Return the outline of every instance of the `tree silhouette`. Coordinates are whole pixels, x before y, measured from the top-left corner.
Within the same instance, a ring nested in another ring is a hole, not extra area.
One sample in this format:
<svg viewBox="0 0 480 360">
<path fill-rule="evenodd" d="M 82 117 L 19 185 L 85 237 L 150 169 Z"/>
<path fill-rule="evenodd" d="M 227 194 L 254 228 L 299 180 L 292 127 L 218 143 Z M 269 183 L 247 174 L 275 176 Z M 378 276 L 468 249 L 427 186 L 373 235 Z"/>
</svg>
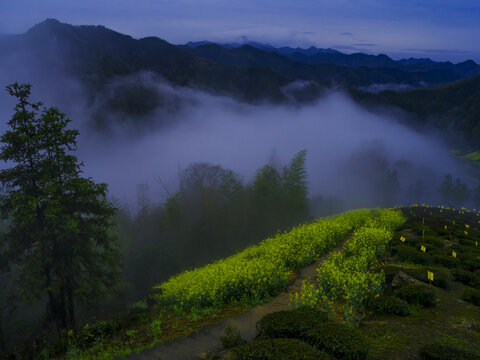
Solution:
<svg viewBox="0 0 480 360">
<path fill-rule="evenodd" d="M 72 328 L 75 324 L 75 311 L 76 303 L 98 298 L 117 282 L 119 271 L 117 266 L 118 256 L 115 240 L 110 230 L 117 209 L 106 199 L 108 185 L 94 183 L 92 179 L 81 177 L 82 165 L 72 153 L 76 150 L 78 131 L 66 128 L 70 121 L 56 108 L 44 108 L 42 103 L 32 103 L 28 101 L 31 85 L 14 83 L 6 87 L 9 93 L 18 99 L 14 115 L 8 123 L 9 129 L 0 138 L 2 143 L 0 159 L 13 166 L 0 171 L 0 182 L 6 188 L 0 199 L 0 216 L 9 221 L 9 226 L 0 239 L 0 252 L 9 268 L 15 267 L 18 274 L 18 285 L 26 299 L 47 299 L 45 325 L 52 322 L 59 328 Z"/>
</svg>

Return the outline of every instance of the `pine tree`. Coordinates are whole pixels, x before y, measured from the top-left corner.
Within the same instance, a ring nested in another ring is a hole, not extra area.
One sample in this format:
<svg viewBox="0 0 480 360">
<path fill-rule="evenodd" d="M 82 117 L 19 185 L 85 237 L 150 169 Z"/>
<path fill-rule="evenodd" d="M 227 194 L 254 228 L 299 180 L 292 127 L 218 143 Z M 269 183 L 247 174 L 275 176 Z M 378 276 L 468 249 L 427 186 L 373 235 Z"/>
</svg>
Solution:
<svg viewBox="0 0 480 360">
<path fill-rule="evenodd" d="M 107 199 L 107 185 L 103 183 L 97 184 L 90 178 L 81 177 L 83 166 L 71 152 L 76 151 L 78 131 L 66 128 L 70 120 L 56 108 L 45 108 L 42 103 L 32 103 L 28 101 L 31 85 L 14 83 L 6 87 L 9 93 L 18 99 L 14 115 L 8 123 L 9 129 L 0 138 L 2 143 L 0 159 L 13 166 L 0 171 L 0 182 L 6 188 L 0 198 L 0 217 L 9 221 L 8 230 L 0 237 L 0 254 L 11 267 L 15 265 L 19 272 L 18 285 L 27 299 L 47 299 L 45 324 L 53 322 L 59 329 L 73 328 L 75 324 L 75 307 L 81 300 L 96 299 L 114 285 L 119 277 L 118 252 L 111 230 L 117 209 Z"/>
<path fill-rule="evenodd" d="M 453 198 L 453 193 L 454 189 L 452 179 L 452 175 L 450 174 L 446 174 L 442 183 L 439 190 L 442 196 L 442 202 L 448 206 L 452 206 Z"/>
<path fill-rule="evenodd" d="M 284 168 L 283 179 L 283 183 L 288 199 L 288 205 L 291 209 L 293 214 L 301 219 L 305 218 L 308 214 L 308 201 L 307 197 L 308 191 L 306 164 L 306 157 L 307 151 L 305 149 L 298 152 L 291 160 L 288 166 Z"/>
</svg>

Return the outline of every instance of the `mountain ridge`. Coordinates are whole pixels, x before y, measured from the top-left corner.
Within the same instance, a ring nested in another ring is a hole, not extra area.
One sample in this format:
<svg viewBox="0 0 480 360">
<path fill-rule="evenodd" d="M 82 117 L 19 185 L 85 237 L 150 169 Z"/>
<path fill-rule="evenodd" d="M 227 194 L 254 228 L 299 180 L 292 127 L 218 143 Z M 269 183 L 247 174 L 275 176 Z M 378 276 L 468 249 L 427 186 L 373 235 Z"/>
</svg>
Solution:
<svg viewBox="0 0 480 360">
<path fill-rule="evenodd" d="M 262 50 L 279 53 L 288 57 L 293 60 L 303 62 L 310 64 L 317 64 L 328 63 L 338 65 L 357 67 L 359 66 L 376 67 L 392 67 L 412 71 L 426 70 L 433 68 L 449 69 L 462 77 L 480 74 L 480 65 L 470 59 L 457 63 L 453 63 L 449 61 L 440 62 L 434 61 L 429 58 L 414 58 L 412 57 L 395 61 L 386 54 L 373 55 L 360 52 L 346 54 L 334 49 L 328 48 L 319 48 L 312 46 L 308 48 L 302 48 L 298 47 L 294 48 L 288 46 L 274 47 L 268 44 L 263 44 L 255 42 L 235 43 L 217 43 L 207 40 L 202 41 L 190 42 L 182 45 L 194 49 L 200 46 L 207 45 L 217 45 L 229 50 L 247 45 Z"/>
<path fill-rule="evenodd" d="M 41 68 L 64 68 L 86 83 L 93 99 L 114 77 L 131 75 L 143 71 L 149 71 L 159 75 L 173 85 L 186 86 L 233 97 L 241 101 L 253 103 L 266 101 L 271 103 L 306 102 L 314 100 L 323 89 L 338 85 L 349 90 L 352 97 L 360 103 L 394 106 L 413 116 L 410 124 L 419 125 L 433 123 L 439 129 L 450 128 L 476 146 L 480 146 L 480 92 L 476 84 L 480 84 L 480 75 L 463 78 L 460 73 L 466 74 L 475 73 L 478 65 L 470 59 L 455 65 L 449 62 L 437 63 L 429 59 L 404 59 L 397 62 L 405 65 L 377 67 L 324 64 L 310 64 L 294 60 L 281 53 L 259 49 L 251 45 L 227 48 L 214 43 L 199 43 L 194 47 L 174 45 L 158 37 L 133 38 L 102 26 L 81 25 L 75 26 L 50 19 L 36 25 L 24 34 L 7 36 L 1 39 L 0 45 L 4 53 L 19 51 L 24 58 L 35 59 Z M 395 84 L 423 89 L 402 92 L 382 91 L 378 94 L 369 94 L 360 89 L 376 84 Z M 296 80 L 307 81 L 309 86 L 299 91 L 293 87 L 289 91 L 298 91 L 297 95 L 287 94 L 285 88 Z M 361 58 L 370 61 L 381 61 L 388 64 L 394 61 L 384 54 L 377 56 L 362 54 Z M 329 52 L 319 53 L 317 47 L 309 51 L 324 56 L 349 56 L 353 60 L 357 54 L 346 55 Z M 137 109 L 144 107 L 141 96 L 137 98 L 132 106 Z"/>
</svg>

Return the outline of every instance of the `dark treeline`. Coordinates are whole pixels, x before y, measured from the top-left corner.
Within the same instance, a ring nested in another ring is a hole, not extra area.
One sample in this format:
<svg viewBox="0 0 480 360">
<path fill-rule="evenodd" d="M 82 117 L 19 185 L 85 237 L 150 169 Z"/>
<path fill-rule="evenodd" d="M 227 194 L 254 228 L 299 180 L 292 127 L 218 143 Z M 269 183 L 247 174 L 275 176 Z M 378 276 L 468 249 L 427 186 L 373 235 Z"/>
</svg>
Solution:
<svg viewBox="0 0 480 360">
<path fill-rule="evenodd" d="M 332 196 L 319 195 L 308 197 L 307 173 L 305 164 L 306 154 L 304 150 L 296 154 L 286 166 L 270 164 L 258 169 L 254 177 L 245 185 L 238 174 L 221 166 L 204 163 L 194 163 L 179 173 L 177 191 L 166 196 L 166 200 L 160 204 L 153 204 L 151 190 L 148 184 L 138 184 L 137 189 L 137 212 L 134 216 L 123 210 L 118 219 L 118 235 L 124 256 L 125 303 L 130 304 L 135 301 L 143 299 L 151 292 L 152 286 L 182 271 L 200 266 L 242 250 L 249 245 L 255 244 L 267 237 L 308 220 L 341 212 L 353 207 L 372 206 L 390 207 L 396 205 L 407 205 L 413 203 L 440 203 L 451 207 L 470 206 L 480 208 L 480 184 L 471 190 L 458 178 L 454 181 L 452 175 L 446 174 L 440 186 L 436 188 L 420 179 L 412 180 L 407 187 L 401 188 L 395 167 L 391 167 L 384 161 L 379 161 L 372 170 L 375 175 L 375 189 L 368 204 L 351 204 L 348 199 Z"/>
<path fill-rule="evenodd" d="M 304 149 L 294 156 L 287 166 L 266 165 L 258 169 L 253 179 L 247 184 L 243 184 L 238 174 L 219 166 L 206 163 L 194 163 L 179 173 L 178 191 L 170 195 L 164 203 L 155 205 L 151 201 L 148 185 L 142 184 L 137 187 L 138 212 L 133 218 L 124 212 L 119 219 L 119 236 L 124 255 L 124 268 L 127 302 L 144 298 L 151 290 L 152 286 L 183 270 L 205 264 L 217 259 L 231 254 L 259 241 L 268 236 L 289 228 L 309 218 L 305 161 L 306 153 Z"/>
</svg>

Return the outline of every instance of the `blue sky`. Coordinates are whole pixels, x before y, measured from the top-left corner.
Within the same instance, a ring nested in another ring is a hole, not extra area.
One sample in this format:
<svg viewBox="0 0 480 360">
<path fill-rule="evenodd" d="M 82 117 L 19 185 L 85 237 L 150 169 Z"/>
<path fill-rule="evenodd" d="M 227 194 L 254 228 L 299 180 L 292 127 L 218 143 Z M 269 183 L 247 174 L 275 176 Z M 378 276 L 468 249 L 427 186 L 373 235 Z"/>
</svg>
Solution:
<svg viewBox="0 0 480 360">
<path fill-rule="evenodd" d="M 22 33 L 35 24 L 47 18 L 53 18 L 75 25 L 102 25 L 137 38 L 147 36 L 158 36 L 174 44 L 203 40 L 226 42 L 248 40 L 268 43 L 275 45 L 331 47 L 347 53 L 360 51 L 374 54 L 385 53 L 396 59 L 404 57 L 429 57 L 436 60 L 462 61 L 471 58 L 480 63 L 480 45 L 478 38 L 480 31 L 480 0 L 426 0 L 422 1 L 402 0 L 222 0 L 19 0 L 0 0 L 0 33 Z"/>
</svg>

